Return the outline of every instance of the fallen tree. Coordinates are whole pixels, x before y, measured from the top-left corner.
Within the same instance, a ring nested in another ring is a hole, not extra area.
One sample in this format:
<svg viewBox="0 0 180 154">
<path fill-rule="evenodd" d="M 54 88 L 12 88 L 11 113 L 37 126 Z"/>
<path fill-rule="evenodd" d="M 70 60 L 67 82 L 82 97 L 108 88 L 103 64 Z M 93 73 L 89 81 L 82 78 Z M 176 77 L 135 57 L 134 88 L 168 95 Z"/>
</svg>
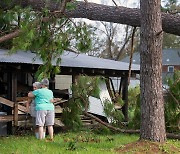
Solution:
<svg viewBox="0 0 180 154">
<path fill-rule="evenodd" d="M 67 128 L 75 129 L 80 128 L 81 128 L 82 124 L 81 117 L 80 115 L 85 115 L 83 116 L 88 117 L 92 120 L 98 122 L 98 125 L 104 126 L 111 130 L 115 132 L 126 133 L 131 134 L 138 133 L 139 135 L 140 131 L 139 129 L 127 129 L 123 121 L 118 121 L 121 127 L 113 125 L 113 123 L 108 123 L 102 120 L 97 116 L 93 114 L 92 114 L 88 111 L 90 103 L 89 101 L 89 97 L 96 93 L 97 97 L 99 94 L 99 87 L 97 86 L 101 79 L 99 78 L 93 77 L 92 79 L 89 77 L 78 76 L 80 77 L 76 78 L 76 82 L 73 85 L 72 89 L 73 93 L 72 98 L 68 101 L 66 105 L 68 105 L 64 108 L 63 115 L 63 119 L 62 117 L 63 122 Z M 180 139 L 180 135 L 179 134 L 167 133 L 166 132 L 167 138 Z"/>
<path fill-rule="evenodd" d="M 113 126 L 108 123 L 107 123 L 103 121 L 97 117 L 87 112 L 84 112 L 84 115 L 89 117 L 93 119 L 99 123 L 100 124 L 108 128 L 113 131 L 124 133 L 133 134 L 138 133 L 139 135 L 140 131 L 141 130 L 136 130 L 130 129 L 132 130 L 128 129 L 121 129 Z M 180 140 L 180 135 L 172 133 L 166 133 L 167 138 L 172 139 L 176 139 Z"/>
<path fill-rule="evenodd" d="M 86 18 L 92 20 L 111 22 L 129 25 L 132 26 L 140 27 L 140 10 L 136 8 L 130 8 L 119 6 L 110 6 L 99 4 L 94 3 L 78 2 L 74 2 L 75 6 L 75 9 L 68 11 L 66 10 L 64 14 L 66 17 L 73 18 Z M 60 10 L 61 4 L 60 2 L 50 1 L 46 2 L 43 0 L 12 0 L 11 4 L 7 5 L 8 4 L 4 2 L 0 2 L 0 9 L 1 9 L 5 10 L 10 9 L 16 5 L 20 5 L 22 7 L 31 7 L 36 11 L 40 11 L 45 7 L 48 9 L 52 12 L 56 12 L 56 14 L 60 14 L 63 12 Z M 162 25 L 163 31 L 180 36 L 180 16 L 176 14 L 177 15 L 166 13 L 162 13 Z"/>
</svg>

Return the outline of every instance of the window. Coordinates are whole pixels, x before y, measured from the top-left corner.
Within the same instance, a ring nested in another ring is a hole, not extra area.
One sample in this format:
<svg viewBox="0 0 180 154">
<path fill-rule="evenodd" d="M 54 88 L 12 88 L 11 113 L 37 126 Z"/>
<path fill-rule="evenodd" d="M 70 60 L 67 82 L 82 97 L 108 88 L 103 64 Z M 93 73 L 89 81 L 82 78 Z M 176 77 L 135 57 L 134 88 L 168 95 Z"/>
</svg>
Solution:
<svg viewBox="0 0 180 154">
<path fill-rule="evenodd" d="M 174 66 L 168 66 L 168 72 L 174 72 Z"/>
</svg>

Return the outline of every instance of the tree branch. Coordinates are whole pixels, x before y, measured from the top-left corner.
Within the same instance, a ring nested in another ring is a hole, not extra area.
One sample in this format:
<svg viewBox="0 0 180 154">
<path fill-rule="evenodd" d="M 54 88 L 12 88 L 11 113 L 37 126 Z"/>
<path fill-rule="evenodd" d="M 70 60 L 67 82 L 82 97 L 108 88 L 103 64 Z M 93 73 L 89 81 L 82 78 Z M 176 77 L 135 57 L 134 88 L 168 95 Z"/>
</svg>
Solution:
<svg viewBox="0 0 180 154">
<path fill-rule="evenodd" d="M 134 49 L 134 38 L 136 30 L 136 27 L 133 28 L 133 29 L 131 41 L 131 48 L 130 59 L 129 66 L 128 79 L 128 86 L 130 82 L 131 72 L 132 61 Z"/>
<path fill-rule="evenodd" d="M 76 5 L 76 9 L 71 11 L 67 11 L 64 13 L 68 16 L 66 17 L 75 18 L 86 18 L 92 20 L 104 21 L 109 22 L 124 24 L 129 25 L 135 27 L 140 27 L 140 10 L 136 8 L 130 8 L 119 6 L 110 6 L 99 4 L 91 3 L 89 2 L 87 6 L 84 2 L 77 2 Z M 180 16 L 178 15 L 174 15 L 162 12 L 162 26 L 164 32 L 174 34 L 180 36 Z"/>
<path fill-rule="evenodd" d="M 87 6 L 87 2 L 76 2 L 73 4 L 77 7 L 75 9 L 70 11 L 66 10 L 64 13 L 65 16 L 71 18 L 86 18 L 92 20 L 96 20 L 124 24 L 132 26 L 140 27 L 140 10 L 136 8 L 130 8 L 119 6 L 109 6 L 100 4 L 90 3 L 89 1 Z M 47 7 L 51 12 L 59 11 L 59 6 L 61 6 L 61 3 L 53 1 L 51 1 L 47 4 L 44 0 L 12 0 L 11 4 L 9 5 L 6 3 L 1 2 L 0 5 L 0 9 L 5 10 L 13 8 L 15 5 L 19 5 L 24 8 L 27 7 L 31 7 L 36 11 L 40 11 L 44 8 Z M 180 16 L 178 15 L 174 15 L 166 13 L 162 13 L 162 25 L 163 31 L 180 36 Z M 0 38 L 2 39 L 1 43 L 3 40 L 7 40 L 10 38 L 16 37 L 19 33 L 12 33 L 3 37 L 6 37 L 4 38 Z M 67 3 L 71 0 L 66 0 Z"/>
<path fill-rule="evenodd" d="M 94 119 L 95 120 L 99 123 L 105 126 L 110 129 L 118 132 L 127 133 L 139 133 L 139 130 L 128 130 L 122 129 L 115 127 L 114 127 L 111 125 L 105 122 L 104 122 L 97 117 L 89 113 L 85 112 L 84 111 L 84 115 L 88 116 L 89 117 Z"/>
<path fill-rule="evenodd" d="M 1 37 L 0 38 L 0 43 L 4 42 L 5 41 L 9 40 L 16 37 L 20 34 L 21 31 L 19 30 L 17 30 L 13 32 L 8 34 Z"/>
<path fill-rule="evenodd" d="M 63 14 L 65 10 L 67 3 L 68 2 L 70 1 L 68 0 L 63 0 L 61 4 L 60 9 L 59 11 L 54 11 L 54 13 L 58 13 Z"/>
<path fill-rule="evenodd" d="M 19 35 L 22 31 L 19 29 L 17 29 L 17 30 L 13 32 L 0 37 L 0 43 L 1 43 L 8 40 L 12 39 L 18 36 L 19 36 Z M 51 20 L 53 18 L 49 17 L 45 17 L 40 20 L 36 20 L 31 24 L 37 26 L 38 26 L 40 22 L 47 22 Z M 61 14 L 62 16 L 62 13 Z"/>
<path fill-rule="evenodd" d="M 166 88 L 163 86 L 162 85 L 163 89 L 165 89 L 167 91 L 177 104 L 180 105 L 180 103 L 171 92 L 171 91 Z"/>
<path fill-rule="evenodd" d="M 114 6 L 118 6 L 116 2 L 114 1 L 116 0 L 112 0 L 112 2 L 116 5 Z"/>
<path fill-rule="evenodd" d="M 128 25 L 126 28 L 126 34 L 123 45 L 118 53 L 117 58 L 116 56 L 115 60 L 118 61 L 120 57 L 121 56 L 124 49 L 129 41 L 131 37 L 130 34 L 128 37 Z"/>
<path fill-rule="evenodd" d="M 140 133 L 140 130 L 130 130 L 122 129 L 115 127 L 113 127 L 113 126 L 109 124 L 104 122 L 95 116 L 91 114 L 86 112 L 86 114 L 84 111 L 84 115 L 85 115 L 95 120 L 99 123 L 103 125 L 112 130 L 123 133 L 130 133 L 128 134 Z M 171 133 L 166 133 L 167 137 L 168 138 L 172 139 L 176 139 L 180 140 L 180 135 Z"/>
</svg>

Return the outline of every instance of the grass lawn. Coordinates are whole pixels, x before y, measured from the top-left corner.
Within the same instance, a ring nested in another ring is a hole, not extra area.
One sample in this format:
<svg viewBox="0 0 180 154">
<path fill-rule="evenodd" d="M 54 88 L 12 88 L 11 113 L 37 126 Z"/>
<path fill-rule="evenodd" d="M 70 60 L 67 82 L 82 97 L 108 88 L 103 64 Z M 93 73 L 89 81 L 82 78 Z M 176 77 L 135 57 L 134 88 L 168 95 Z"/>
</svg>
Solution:
<svg viewBox="0 0 180 154">
<path fill-rule="evenodd" d="M 148 142 L 146 141 L 142 142 L 138 141 L 139 137 L 138 135 L 118 134 L 104 135 L 96 134 L 91 132 L 85 131 L 81 131 L 83 132 L 79 132 L 73 133 L 74 132 L 56 134 L 53 142 L 48 142 L 45 140 L 38 140 L 33 136 L 28 135 L 26 136 L 18 136 L 0 137 L 0 154 L 67 154 L 71 153 L 86 154 L 100 154 L 121 153 L 176 153 L 180 153 L 180 141 L 176 140 L 169 140 L 164 144 L 160 144 L 152 142 Z"/>
</svg>

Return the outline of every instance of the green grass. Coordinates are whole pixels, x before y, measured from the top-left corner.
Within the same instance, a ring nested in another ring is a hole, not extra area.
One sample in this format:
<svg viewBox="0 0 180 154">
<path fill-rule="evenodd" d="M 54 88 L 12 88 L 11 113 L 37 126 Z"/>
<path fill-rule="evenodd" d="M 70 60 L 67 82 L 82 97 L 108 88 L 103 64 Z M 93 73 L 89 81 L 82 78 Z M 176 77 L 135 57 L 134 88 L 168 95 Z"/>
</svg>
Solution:
<svg viewBox="0 0 180 154">
<path fill-rule="evenodd" d="M 106 154 L 115 153 L 115 149 L 117 148 L 124 147 L 126 144 L 134 142 L 138 140 L 139 136 L 137 135 L 120 134 L 108 135 L 100 135 L 89 132 L 82 131 L 84 132 L 71 133 L 73 132 L 67 133 L 62 133 L 55 135 L 54 142 L 47 142 L 44 140 L 38 140 L 33 136 L 17 136 L 1 137 L 0 140 L 0 154 L 67 154 L 71 153 L 86 154 Z M 168 140 L 168 142 L 174 145 L 178 148 L 180 148 L 180 142 L 176 140 Z M 166 148 L 162 147 L 166 150 L 167 152 Z"/>
<path fill-rule="evenodd" d="M 79 132 L 77 133 L 62 133 L 55 135 L 54 142 L 47 142 L 44 140 L 37 140 L 34 136 L 30 136 L 14 137 L 16 136 L 4 137 L 0 138 L 0 153 L 5 154 L 15 153 L 16 154 L 42 154 L 40 153 L 47 154 L 52 154 L 71 153 L 78 153 L 82 154 L 87 153 L 88 154 L 97 153 L 95 154 L 104 153 L 102 154 L 110 153 L 114 153 L 114 148 L 116 148 L 128 143 L 138 140 L 138 136 L 134 135 L 117 134 L 115 135 L 98 135 L 93 133 L 87 132 Z"/>
</svg>

